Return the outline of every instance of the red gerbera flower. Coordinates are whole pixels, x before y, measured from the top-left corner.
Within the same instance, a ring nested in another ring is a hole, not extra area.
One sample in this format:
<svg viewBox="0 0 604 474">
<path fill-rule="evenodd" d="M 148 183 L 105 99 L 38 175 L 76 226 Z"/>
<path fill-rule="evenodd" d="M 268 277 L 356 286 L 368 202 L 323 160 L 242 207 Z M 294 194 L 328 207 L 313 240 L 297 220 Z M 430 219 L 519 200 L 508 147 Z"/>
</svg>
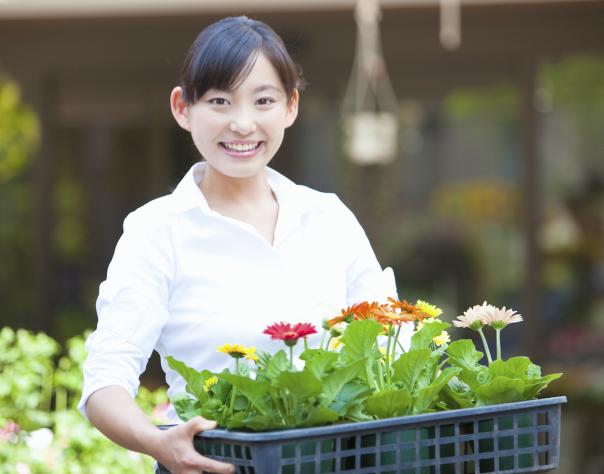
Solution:
<svg viewBox="0 0 604 474">
<path fill-rule="evenodd" d="M 292 327 L 289 323 L 276 323 L 264 329 L 263 333 L 271 336 L 271 340 L 283 340 L 287 346 L 294 346 L 300 337 L 306 339 L 306 336 L 317 332 L 314 326 L 309 323 L 299 323 Z"/>
</svg>

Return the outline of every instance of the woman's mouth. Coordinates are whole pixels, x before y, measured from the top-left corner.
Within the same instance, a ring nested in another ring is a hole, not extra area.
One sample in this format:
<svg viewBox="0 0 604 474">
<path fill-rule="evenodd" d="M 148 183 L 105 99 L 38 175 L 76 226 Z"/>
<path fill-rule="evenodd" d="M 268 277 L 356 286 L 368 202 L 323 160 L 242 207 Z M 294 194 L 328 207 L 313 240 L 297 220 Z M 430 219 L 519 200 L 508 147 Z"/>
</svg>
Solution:
<svg viewBox="0 0 604 474">
<path fill-rule="evenodd" d="M 238 158 L 245 158 L 253 156 L 259 152 L 262 147 L 264 143 L 265 142 L 261 141 L 256 142 L 219 142 L 224 152 L 230 156 Z"/>
</svg>

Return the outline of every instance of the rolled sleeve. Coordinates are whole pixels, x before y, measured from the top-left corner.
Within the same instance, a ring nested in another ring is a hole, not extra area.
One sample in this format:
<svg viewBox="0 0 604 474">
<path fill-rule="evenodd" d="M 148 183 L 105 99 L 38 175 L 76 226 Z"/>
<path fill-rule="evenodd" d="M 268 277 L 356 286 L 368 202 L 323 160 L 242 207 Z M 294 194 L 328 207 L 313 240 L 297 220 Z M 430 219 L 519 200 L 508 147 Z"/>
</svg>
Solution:
<svg viewBox="0 0 604 474">
<path fill-rule="evenodd" d="M 91 394 L 102 388 L 113 385 L 121 386 L 134 398 L 138 391 L 140 375 L 144 370 L 169 316 L 167 307 L 173 272 L 170 243 L 165 230 L 158 226 L 150 225 L 145 215 L 133 213 L 124 222 L 124 232 L 118 244 L 108 271 L 107 280 L 101 284 L 99 296 L 97 301 L 98 327 L 86 342 L 88 354 L 84 367 L 84 388 L 78 408 L 86 417 L 86 403 Z"/>
</svg>

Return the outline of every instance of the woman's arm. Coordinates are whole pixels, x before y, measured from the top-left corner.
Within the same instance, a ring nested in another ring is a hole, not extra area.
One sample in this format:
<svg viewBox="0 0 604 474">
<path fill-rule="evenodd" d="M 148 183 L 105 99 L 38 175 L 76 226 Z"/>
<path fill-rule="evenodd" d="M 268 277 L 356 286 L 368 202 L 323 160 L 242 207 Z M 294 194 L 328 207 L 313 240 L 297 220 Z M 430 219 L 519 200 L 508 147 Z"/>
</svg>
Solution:
<svg viewBox="0 0 604 474">
<path fill-rule="evenodd" d="M 91 423 L 109 439 L 127 449 L 151 456 L 163 465 L 173 474 L 200 474 L 200 471 L 223 474 L 235 473 L 234 465 L 214 461 L 201 455 L 194 449 L 192 440 L 196 433 L 216 427 L 216 422 L 197 417 L 184 424 L 165 430 L 159 430 L 148 418 L 124 388 L 119 386 L 109 386 L 92 393 L 86 404 L 86 412 Z"/>
</svg>

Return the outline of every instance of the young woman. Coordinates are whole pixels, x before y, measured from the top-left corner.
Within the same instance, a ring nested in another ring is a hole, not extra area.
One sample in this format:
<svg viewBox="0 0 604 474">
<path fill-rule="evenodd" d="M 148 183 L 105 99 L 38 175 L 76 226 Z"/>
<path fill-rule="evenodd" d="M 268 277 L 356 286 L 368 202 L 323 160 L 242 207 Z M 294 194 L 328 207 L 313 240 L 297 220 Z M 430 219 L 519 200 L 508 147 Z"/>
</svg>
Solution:
<svg viewBox="0 0 604 474">
<path fill-rule="evenodd" d="M 241 17 L 222 20 L 203 30 L 190 49 L 184 64 L 180 84 L 171 94 L 171 109 L 178 124 L 189 132 L 205 161 L 194 165 L 171 195 L 154 200 L 129 215 L 97 301 L 99 324 L 87 343 L 89 354 L 84 368 L 85 384 L 79 410 L 107 437 L 128 449 L 150 455 L 175 474 L 235 472 L 233 466 L 208 459 L 195 452 L 191 443 L 194 434 L 217 425 L 199 417 L 164 432 L 157 429 L 134 402 L 141 375 L 153 350 L 165 357 L 170 355 L 198 370 L 220 371 L 234 359 L 217 352 L 217 346 L 226 343 L 280 350 L 281 346 L 261 333 L 268 325 L 281 321 L 307 321 L 317 301 L 339 309 L 363 300 L 386 302 L 386 297 L 397 295 L 391 270 L 382 272 L 365 234 L 353 215 L 335 195 L 320 193 L 294 183 L 267 167 L 283 141 L 284 131 L 295 122 L 304 81 L 280 39 L 266 24 Z M 185 381 L 162 361 L 171 395 L 185 391 Z M 173 409 L 168 414 L 176 424 L 180 422 Z M 308 344 L 318 346 L 319 336 Z"/>
</svg>

